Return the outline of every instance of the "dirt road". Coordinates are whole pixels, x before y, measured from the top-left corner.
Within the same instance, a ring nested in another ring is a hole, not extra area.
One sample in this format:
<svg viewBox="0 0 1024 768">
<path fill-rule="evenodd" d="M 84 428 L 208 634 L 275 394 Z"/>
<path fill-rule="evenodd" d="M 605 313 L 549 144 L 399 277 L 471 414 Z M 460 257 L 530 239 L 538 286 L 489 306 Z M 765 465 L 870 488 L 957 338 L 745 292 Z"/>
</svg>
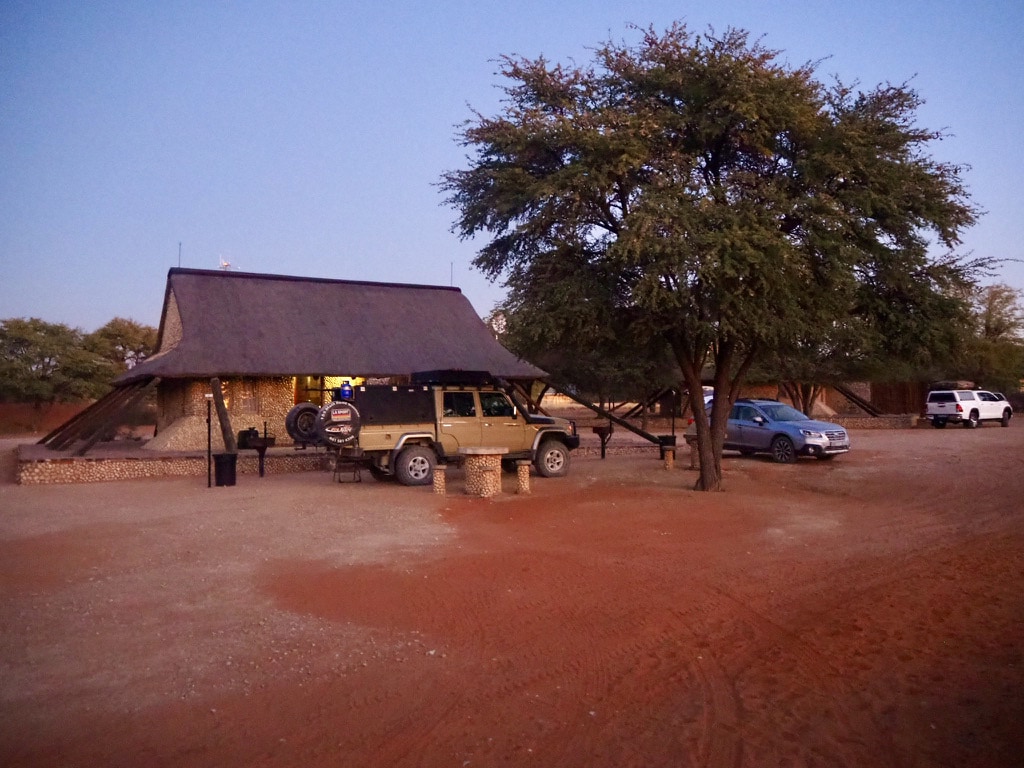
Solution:
<svg viewBox="0 0 1024 768">
<path fill-rule="evenodd" d="M 656 455 L 579 459 L 566 480 L 534 480 L 530 497 L 509 493 L 490 501 L 459 496 L 457 475 L 450 496 L 374 482 L 336 484 L 325 474 L 240 478 L 236 487 L 207 489 L 204 478 L 54 487 L 0 486 L 0 764 L 7 766 L 575 766 L 593 768 L 635 766 L 957 766 L 1021 766 L 1024 753 L 1024 423 L 1008 428 L 854 432 L 855 451 L 834 461 L 781 466 L 760 459 L 726 458 L 724 494 L 695 494 L 692 470 L 665 470 Z"/>
</svg>

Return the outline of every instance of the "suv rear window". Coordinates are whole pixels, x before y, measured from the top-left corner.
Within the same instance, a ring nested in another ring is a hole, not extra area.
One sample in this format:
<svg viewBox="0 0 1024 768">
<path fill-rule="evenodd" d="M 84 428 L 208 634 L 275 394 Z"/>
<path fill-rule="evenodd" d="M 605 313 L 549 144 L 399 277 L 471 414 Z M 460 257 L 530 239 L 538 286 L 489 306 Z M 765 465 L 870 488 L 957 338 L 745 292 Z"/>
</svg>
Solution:
<svg viewBox="0 0 1024 768">
<path fill-rule="evenodd" d="M 953 392 L 931 392 L 928 396 L 928 402 L 939 403 L 955 402 L 956 398 Z"/>
</svg>

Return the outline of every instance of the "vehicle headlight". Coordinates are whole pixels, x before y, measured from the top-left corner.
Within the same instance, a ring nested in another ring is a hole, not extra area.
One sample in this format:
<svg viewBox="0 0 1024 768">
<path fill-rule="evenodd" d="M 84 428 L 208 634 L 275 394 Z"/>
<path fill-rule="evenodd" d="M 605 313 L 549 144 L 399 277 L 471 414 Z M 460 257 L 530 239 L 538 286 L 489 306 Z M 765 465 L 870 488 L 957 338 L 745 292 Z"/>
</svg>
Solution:
<svg viewBox="0 0 1024 768">
<path fill-rule="evenodd" d="M 824 434 L 820 432 L 804 429 L 802 429 L 801 432 L 805 437 L 813 438 L 822 439 L 824 438 Z"/>
</svg>

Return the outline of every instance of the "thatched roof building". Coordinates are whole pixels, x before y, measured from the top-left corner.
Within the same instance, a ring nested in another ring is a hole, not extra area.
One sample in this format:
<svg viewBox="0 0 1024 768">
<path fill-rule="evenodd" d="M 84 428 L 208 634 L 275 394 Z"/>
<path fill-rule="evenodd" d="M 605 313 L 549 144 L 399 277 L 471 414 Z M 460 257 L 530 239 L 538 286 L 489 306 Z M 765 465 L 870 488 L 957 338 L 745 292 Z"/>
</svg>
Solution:
<svg viewBox="0 0 1024 768">
<path fill-rule="evenodd" d="M 264 425 L 284 435 L 286 414 L 296 402 L 329 400 L 329 392 L 344 379 L 376 378 L 398 382 L 418 371 L 486 371 L 495 377 L 523 383 L 544 377 L 546 372 L 508 352 L 496 339 L 459 288 L 337 280 L 248 273 L 172 268 L 168 273 L 156 353 L 118 378 L 113 392 L 39 442 L 58 449 L 80 444 L 83 453 L 115 422 L 117 415 L 145 397 L 148 390 L 156 389 L 157 435 L 146 447 L 157 449 L 200 449 L 206 442 L 205 414 L 212 379 L 218 379 L 231 418 L 241 425 Z"/>
<path fill-rule="evenodd" d="M 169 270 L 156 354 L 118 378 L 119 385 L 151 377 L 169 378 L 250 377 L 310 375 L 392 376 L 433 369 L 483 370 L 508 379 L 530 379 L 545 376 L 544 371 L 519 359 L 499 344 L 459 288 L 322 279 L 180 268 Z"/>
</svg>

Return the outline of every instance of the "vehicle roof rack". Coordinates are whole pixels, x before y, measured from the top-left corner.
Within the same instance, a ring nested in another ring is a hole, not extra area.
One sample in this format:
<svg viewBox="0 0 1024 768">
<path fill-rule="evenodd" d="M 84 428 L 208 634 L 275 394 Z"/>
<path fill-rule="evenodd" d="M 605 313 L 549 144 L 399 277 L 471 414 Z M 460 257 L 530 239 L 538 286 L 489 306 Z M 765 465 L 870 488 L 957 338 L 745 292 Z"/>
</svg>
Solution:
<svg viewBox="0 0 1024 768">
<path fill-rule="evenodd" d="M 436 370 L 413 372 L 410 377 L 411 383 L 415 385 L 420 384 L 435 384 L 465 386 L 484 386 L 494 384 L 496 380 L 489 372 L 483 371 L 442 369 Z"/>
</svg>

